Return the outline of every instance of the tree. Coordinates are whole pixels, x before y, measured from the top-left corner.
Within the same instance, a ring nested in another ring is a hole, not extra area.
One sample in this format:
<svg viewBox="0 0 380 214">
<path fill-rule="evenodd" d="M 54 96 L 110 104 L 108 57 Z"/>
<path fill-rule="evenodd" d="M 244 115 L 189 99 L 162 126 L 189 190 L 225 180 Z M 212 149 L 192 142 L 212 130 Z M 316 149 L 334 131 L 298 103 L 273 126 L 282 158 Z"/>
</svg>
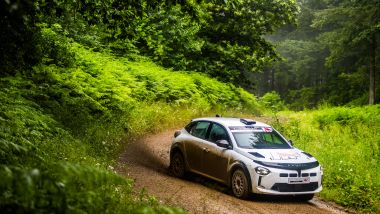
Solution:
<svg viewBox="0 0 380 214">
<path fill-rule="evenodd" d="M 38 62 L 39 58 L 34 45 L 36 38 L 37 30 L 34 24 L 36 20 L 34 15 L 35 13 L 35 9 L 32 1 L 0 1 L 0 27 L 1 31 L 0 36 L 0 76 L 7 75 L 13 75 L 19 71 L 26 65 L 32 65 Z"/>
<path fill-rule="evenodd" d="M 273 43 L 277 43 L 276 51 L 282 56 L 283 60 L 271 63 L 258 79 L 263 79 L 258 82 L 259 90 L 261 94 L 274 89 L 294 107 L 298 109 L 305 107 L 312 107 L 321 102 L 326 102 L 336 105 L 350 104 L 355 105 L 365 105 L 370 97 L 370 103 L 377 103 L 380 99 L 374 95 L 380 91 L 380 87 L 374 83 L 379 80 L 378 69 L 380 57 L 378 53 L 379 49 L 379 13 L 380 7 L 379 0 L 350 1 L 320 0 L 298 0 L 301 9 L 296 26 L 288 25 L 282 28 L 273 35 L 267 36 Z M 269 87 L 265 82 L 274 82 L 274 87 Z M 266 73 L 270 72 L 275 74 L 273 79 Z"/>
<path fill-rule="evenodd" d="M 193 1 L 184 1 L 194 3 L 177 5 L 168 9 L 152 10 L 142 21 L 138 29 L 142 29 L 137 45 L 143 53 L 151 56 L 166 67 L 172 67 L 177 70 L 186 70 L 203 72 L 224 81 L 231 82 L 248 87 L 252 82 L 247 82 L 246 73 L 258 72 L 263 67 L 265 63 L 274 60 L 277 56 L 273 46 L 263 36 L 273 31 L 284 24 L 294 22 L 298 8 L 295 0 L 267 1 L 263 0 L 255 1 L 250 0 L 230 1 L 204 0 L 197 3 Z"/>
<path fill-rule="evenodd" d="M 329 7 L 316 13 L 316 17 L 313 22 L 313 26 L 324 30 L 325 31 L 320 37 L 321 41 L 329 46 L 330 54 L 326 60 L 328 66 L 336 69 L 350 73 L 354 72 L 364 64 L 367 64 L 369 77 L 369 104 L 374 104 L 376 87 L 375 81 L 377 72 L 376 65 L 377 52 L 379 48 L 379 42 L 376 40 L 380 33 L 380 1 L 376 0 L 366 0 L 364 1 L 342 1 L 340 4 L 332 3 L 333 7 Z"/>
<path fill-rule="evenodd" d="M 3 16 L 1 22 L 1 26 L 6 29 L 2 39 L 4 47 L 0 47 L 3 53 L 12 50 L 11 45 L 21 47 L 18 41 L 23 39 L 25 45 L 15 55 L 23 58 L 36 55 L 31 53 L 39 51 L 28 51 L 22 54 L 22 50 L 37 48 L 39 43 L 28 38 L 35 38 L 19 36 L 34 33 L 38 39 L 39 31 L 39 26 L 53 26 L 58 23 L 62 28 L 63 33 L 81 43 L 96 48 L 110 48 L 117 54 L 139 53 L 149 56 L 166 67 L 171 67 L 177 70 L 187 70 L 203 72 L 222 80 L 248 86 L 246 74 L 260 70 L 266 62 L 273 60 L 277 57 L 273 46 L 262 36 L 272 32 L 277 28 L 285 24 L 294 22 L 298 8 L 295 0 L 276 0 L 272 1 L 260 0 L 179 0 L 151 1 L 145 0 L 135 1 L 109 0 L 105 1 L 99 0 L 90 1 L 86 0 L 57 0 L 51 1 L 37 0 L 32 2 L 28 1 L 2 1 Z M 12 12 L 13 4 L 18 8 L 26 8 L 17 13 Z M 32 64 L 28 58 L 26 64 Z M 14 66 L 20 64 L 12 62 Z M 4 70 L 13 70 L 8 67 Z"/>
</svg>

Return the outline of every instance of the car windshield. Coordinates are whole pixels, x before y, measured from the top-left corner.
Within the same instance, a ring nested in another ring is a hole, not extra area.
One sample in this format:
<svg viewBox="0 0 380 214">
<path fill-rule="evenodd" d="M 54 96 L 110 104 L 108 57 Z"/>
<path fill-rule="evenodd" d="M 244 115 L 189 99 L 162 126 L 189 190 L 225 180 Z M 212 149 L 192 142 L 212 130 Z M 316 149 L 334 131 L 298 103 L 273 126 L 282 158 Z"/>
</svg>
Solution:
<svg viewBox="0 0 380 214">
<path fill-rule="evenodd" d="M 276 131 L 272 130 L 270 132 L 266 131 L 262 131 L 242 132 L 237 132 L 233 133 L 233 135 L 237 144 L 240 148 L 251 149 L 284 149 L 291 148 L 291 147 Z"/>
</svg>

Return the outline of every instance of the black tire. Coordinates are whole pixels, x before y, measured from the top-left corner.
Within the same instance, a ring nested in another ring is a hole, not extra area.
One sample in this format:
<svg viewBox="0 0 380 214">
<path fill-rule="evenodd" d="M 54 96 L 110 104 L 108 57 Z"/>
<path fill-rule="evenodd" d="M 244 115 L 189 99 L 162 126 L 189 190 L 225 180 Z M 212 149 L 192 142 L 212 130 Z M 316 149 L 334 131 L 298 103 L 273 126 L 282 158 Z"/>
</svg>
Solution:
<svg viewBox="0 0 380 214">
<path fill-rule="evenodd" d="M 297 201 L 306 202 L 310 200 L 312 200 L 312 199 L 314 196 L 314 194 L 305 194 L 301 195 L 297 195 L 295 196 Z"/>
<path fill-rule="evenodd" d="M 186 172 L 184 159 L 181 153 L 177 152 L 172 156 L 170 163 L 170 170 L 171 172 L 175 177 L 182 178 L 184 177 Z"/>
<path fill-rule="evenodd" d="M 248 178 L 245 172 L 241 169 L 237 169 L 233 172 L 231 180 L 231 185 L 232 191 L 235 197 L 242 199 L 244 199 L 248 197 L 249 195 L 249 183 Z"/>
</svg>

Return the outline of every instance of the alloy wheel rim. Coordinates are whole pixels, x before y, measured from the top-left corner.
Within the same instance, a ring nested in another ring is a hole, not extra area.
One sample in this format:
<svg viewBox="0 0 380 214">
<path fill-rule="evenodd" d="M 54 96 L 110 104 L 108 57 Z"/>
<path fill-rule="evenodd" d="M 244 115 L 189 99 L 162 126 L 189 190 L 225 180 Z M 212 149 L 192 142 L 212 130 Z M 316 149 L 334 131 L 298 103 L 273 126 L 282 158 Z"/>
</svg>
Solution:
<svg viewBox="0 0 380 214">
<path fill-rule="evenodd" d="M 238 171 L 234 173 L 233 182 L 233 188 L 234 192 L 236 195 L 240 196 L 242 195 L 244 191 L 245 179 L 243 177 L 242 173 L 239 171 Z"/>
</svg>

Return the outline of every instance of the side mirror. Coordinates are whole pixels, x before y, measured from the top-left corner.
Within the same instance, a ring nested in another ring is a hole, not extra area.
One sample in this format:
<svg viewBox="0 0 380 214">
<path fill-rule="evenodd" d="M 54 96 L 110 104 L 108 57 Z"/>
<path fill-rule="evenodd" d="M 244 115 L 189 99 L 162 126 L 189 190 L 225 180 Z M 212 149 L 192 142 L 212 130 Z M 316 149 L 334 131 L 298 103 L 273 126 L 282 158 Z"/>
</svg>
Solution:
<svg viewBox="0 0 380 214">
<path fill-rule="evenodd" d="M 176 132 L 175 130 L 174 137 L 175 138 L 181 134 L 181 130 L 177 130 Z"/>
<path fill-rule="evenodd" d="M 292 140 L 288 140 L 288 141 L 291 145 L 292 147 L 294 144 Z"/>
<path fill-rule="evenodd" d="M 217 140 L 216 143 L 218 146 L 223 148 L 230 149 L 231 147 L 228 141 L 226 140 Z"/>
</svg>

